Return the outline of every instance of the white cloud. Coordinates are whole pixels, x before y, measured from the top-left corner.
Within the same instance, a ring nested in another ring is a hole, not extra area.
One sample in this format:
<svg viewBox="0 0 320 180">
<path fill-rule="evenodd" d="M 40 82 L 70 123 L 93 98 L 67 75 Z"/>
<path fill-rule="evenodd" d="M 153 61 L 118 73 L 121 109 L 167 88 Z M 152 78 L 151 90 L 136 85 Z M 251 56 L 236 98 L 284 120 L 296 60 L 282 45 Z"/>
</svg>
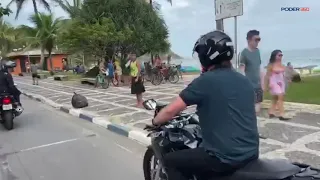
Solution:
<svg viewBox="0 0 320 180">
<path fill-rule="evenodd" d="M 188 1 L 186 0 L 173 0 L 173 6 L 177 8 L 184 8 L 189 6 L 190 5 Z"/>
</svg>

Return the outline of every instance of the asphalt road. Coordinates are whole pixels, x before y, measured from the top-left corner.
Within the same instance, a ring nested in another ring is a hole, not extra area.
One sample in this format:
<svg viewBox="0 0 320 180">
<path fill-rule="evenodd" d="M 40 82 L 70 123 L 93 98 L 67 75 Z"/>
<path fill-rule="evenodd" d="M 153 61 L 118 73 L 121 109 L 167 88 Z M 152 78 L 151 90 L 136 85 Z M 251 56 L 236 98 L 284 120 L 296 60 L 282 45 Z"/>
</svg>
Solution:
<svg viewBox="0 0 320 180">
<path fill-rule="evenodd" d="M 27 180 L 86 180 L 91 179 L 100 180 L 104 179 L 113 180 L 120 180 L 124 179 L 139 180 L 143 180 L 142 165 L 142 158 L 145 148 L 141 145 L 124 137 L 119 136 L 108 131 L 93 124 L 73 117 L 58 111 L 41 103 L 30 100 L 22 96 L 22 102 L 25 108 L 24 113 L 15 119 L 15 129 L 11 131 L 6 130 L 0 125 L 0 161 L 1 180 L 12 180 L 16 179 Z"/>
</svg>

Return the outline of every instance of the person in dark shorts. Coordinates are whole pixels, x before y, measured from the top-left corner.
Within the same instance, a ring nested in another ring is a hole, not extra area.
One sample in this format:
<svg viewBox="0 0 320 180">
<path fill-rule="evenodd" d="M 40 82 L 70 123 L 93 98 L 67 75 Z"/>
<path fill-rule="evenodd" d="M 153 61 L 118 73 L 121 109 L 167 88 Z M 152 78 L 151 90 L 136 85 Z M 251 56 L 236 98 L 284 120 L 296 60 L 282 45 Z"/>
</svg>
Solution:
<svg viewBox="0 0 320 180">
<path fill-rule="evenodd" d="M 256 103 L 255 107 L 257 114 L 260 110 L 262 101 L 263 101 L 263 91 L 261 81 L 262 77 L 261 76 L 260 65 L 261 67 L 261 59 L 260 52 L 258 48 L 258 45 L 261 39 L 259 35 L 260 35 L 260 32 L 256 30 L 251 30 L 247 33 L 247 37 L 248 47 L 244 49 L 241 53 L 240 58 L 240 66 L 241 70 L 245 73 L 245 75 L 251 82 L 254 88 L 255 96 L 255 103 Z"/>
<path fill-rule="evenodd" d="M 197 113 L 202 133 L 202 142 L 198 148 L 181 150 L 164 155 L 164 164 L 168 180 L 181 180 L 192 179 L 189 174 L 201 176 L 199 179 L 211 179 L 212 176 L 221 176 L 232 173 L 238 169 L 243 167 L 249 162 L 257 159 L 259 155 L 259 137 L 255 110 L 254 89 L 249 79 L 233 69 L 231 61 L 234 53 L 234 48 L 231 38 L 226 34 L 220 31 L 214 31 L 201 36 L 194 46 L 194 50 L 203 68 L 203 72 L 199 77 L 195 79 L 182 91 L 176 99 L 160 111 L 152 121 L 153 126 L 164 124 L 169 121 L 188 106 L 197 105 Z"/>
<path fill-rule="evenodd" d="M 37 72 L 38 68 L 37 64 L 33 63 L 31 65 L 31 70 L 33 82 L 33 85 L 38 85 L 38 82 L 39 76 Z"/>
<path fill-rule="evenodd" d="M 146 92 L 145 91 L 145 87 L 144 87 L 141 75 L 141 65 L 139 61 L 137 60 L 136 55 L 137 54 L 131 53 L 130 56 L 129 63 L 128 61 L 127 65 L 130 69 L 131 83 L 131 94 L 135 94 L 137 98 L 137 107 L 139 107 L 143 108 L 143 104 L 142 93 Z"/>
</svg>

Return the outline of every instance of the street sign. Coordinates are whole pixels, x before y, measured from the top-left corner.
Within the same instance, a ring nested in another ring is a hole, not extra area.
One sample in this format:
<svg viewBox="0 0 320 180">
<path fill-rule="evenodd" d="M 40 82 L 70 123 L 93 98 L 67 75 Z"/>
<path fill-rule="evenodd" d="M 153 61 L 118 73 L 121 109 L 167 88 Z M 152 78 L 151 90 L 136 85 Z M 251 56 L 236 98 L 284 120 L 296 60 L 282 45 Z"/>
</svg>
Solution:
<svg viewBox="0 0 320 180">
<path fill-rule="evenodd" d="M 243 0 L 215 0 L 215 14 L 216 20 L 224 19 L 232 17 L 241 16 L 243 15 Z"/>
</svg>

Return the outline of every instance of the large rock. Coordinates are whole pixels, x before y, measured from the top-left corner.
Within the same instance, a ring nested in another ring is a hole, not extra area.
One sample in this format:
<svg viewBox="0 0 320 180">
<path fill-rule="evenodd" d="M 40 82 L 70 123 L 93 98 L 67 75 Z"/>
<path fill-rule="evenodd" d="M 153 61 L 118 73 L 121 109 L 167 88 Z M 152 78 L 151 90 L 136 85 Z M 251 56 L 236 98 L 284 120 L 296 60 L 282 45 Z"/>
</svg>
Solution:
<svg viewBox="0 0 320 180">
<path fill-rule="evenodd" d="M 91 78 L 95 78 L 99 73 L 99 68 L 100 67 L 96 66 L 92 68 L 87 72 L 85 73 L 84 77 Z"/>
<path fill-rule="evenodd" d="M 292 82 L 301 82 L 301 78 L 299 73 L 295 73 L 297 74 L 293 74 L 292 78 Z"/>
</svg>

